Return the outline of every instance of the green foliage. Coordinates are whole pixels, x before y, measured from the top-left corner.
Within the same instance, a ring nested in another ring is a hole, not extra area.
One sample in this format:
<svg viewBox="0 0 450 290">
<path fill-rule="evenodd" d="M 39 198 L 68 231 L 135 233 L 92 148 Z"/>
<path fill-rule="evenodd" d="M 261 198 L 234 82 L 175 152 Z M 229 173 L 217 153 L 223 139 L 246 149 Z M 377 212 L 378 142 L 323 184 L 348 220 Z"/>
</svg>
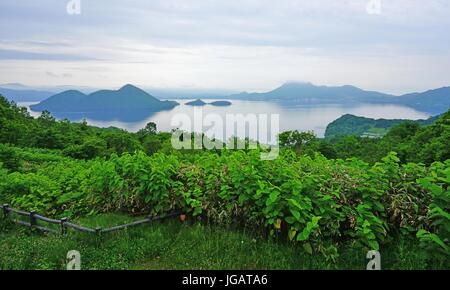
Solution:
<svg viewBox="0 0 450 290">
<path fill-rule="evenodd" d="M 402 124 L 381 139 L 376 140 L 351 136 L 329 142 L 318 139 L 311 133 L 287 132 L 280 134 L 282 149 L 278 158 L 271 161 L 260 160 L 261 149 L 251 150 L 245 145 L 242 150 L 195 150 L 175 151 L 170 144 L 170 133 L 156 133 L 156 127 L 150 123 L 146 128 L 135 134 L 115 128 L 102 129 L 65 121 L 57 121 L 47 112 L 37 119 L 30 118 L 26 112 L 0 98 L 0 203 L 9 203 L 15 207 L 57 217 L 67 216 L 74 218 L 98 214 L 119 212 L 159 215 L 179 209 L 196 220 L 208 223 L 246 228 L 299 245 L 310 255 L 319 253 L 331 261 L 337 261 L 342 253 L 339 249 L 345 244 L 352 244 L 364 249 L 379 249 L 398 237 L 417 237 L 433 258 L 445 256 L 449 254 L 449 204 L 450 194 L 448 188 L 450 167 L 448 142 L 450 135 L 449 112 L 431 126 L 418 128 Z M 248 145 L 249 140 L 233 140 Z M 192 143 L 196 134 L 189 134 Z"/>
<path fill-rule="evenodd" d="M 57 121 L 48 111 L 43 111 L 40 117 L 35 119 L 31 117 L 25 108 L 18 107 L 14 103 L 10 103 L 0 95 L 0 143 L 9 144 L 20 147 L 30 147 L 62 150 L 68 156 L 79 159 L 91 159 L 97 157 L 108 156 L 113 153 L 121 154 L 125 152 L 131 153 L 137 150 L 143 149 L 141 142 L 146 142 L 145 147 L 146 151 L 153 153 L 164 147 L 161 144 L 171 137 L 166 134 L 156 134 L 156 127 L 151 122 L 139 133 L 134 134 L 115 128 L 102 129 L 94 127 L 88 126 L 84 120 L 82 123 L 72 123 L 66 120 Z M 143 138 L 148 135 L 156 136 L 158 141 Z"/>
<path fill-rule="evenodd" d="M 47 176 L 38 175 L 30 173 L 31 174 L 21 174 L 16 172 L 8 175 L 5 181 L 4 179 L 0 187 L 0 197 L 4 200 L 8 201 L 13 207 L 24 208 L 28 210 L 38 210 L 41 212 L 47 212 L 52 215 L 56 213 L 57 209 L 55 207 L 55 201 L 60 192 L 58 184 L 54 180 L 50 180 Z"/>
<path fill-rule="evenodd" d="M 67 147 L 63 150 L 64 154 L 73 158 L 80 159 L 91 159 L 97 156 L 101 156 L 105 154 L 107 149 L 107 143 L 103 139 L 96 137 L 87 137 L 84 142 L 80 145 L 71 145 Z"/>
<path fill-rule="evenodd" d="M 448 146 L 450 138 L 450 110 L 437 119 L 433 117 L 433 123 L 420 127 L 417 123 L 405 122 L 393 127 L 383 138 L 375 139 L 356 137 L 358 136 L 344 136 L 328 140 L 321 140 L 322 143 L 330 144 L 334 149 L 337 158 L 347 158 L 356 157 L 373 164 L 392 151 L 397 152 L 402 163 L 412 162 L 419 163 L 424 163 L 429 165 L 436 161 L 444 162 L 450 158 L 450 146 Z"/>
<path fill-rule="evenodd" d="M 433 163 L 430 168 L 431 174 L 418 180 L 422 187 L 428 190 L 431 194 L 431 202 L 428 208 L 427 216 L 428 222 L 426 225 L 417 232 L 417 237 L 432 251 L 436 251 L 445 255 L 450 255 L 450 191 L 448 187 L 450 183 L 450 160 L 447 160 L 445 164 L 441 163 Z"/>
<path fill-rule="evenodd" d="M 298 152 L 301 152 L 307 144 L 311 143 L 312 141 L 316 139 L 316 138 L 313 132 L 300 132 L 296 130 L 294 131 L 290 131 L 284 132 L 279 135 L 279 138 L 280 146 L 285 147 L 291 148 Z"/>
<path fill-rule="evenodd" d="M 88 235 L 70 232 L 68 236 L 31 234 L 26 230 L 19 227 L 3 226 L 0 219 L 0 270 L 23 269 L 54 269 L 63 270 L 67 267 L 65 258 L 68 251 L 76 249 L 82 253 L 81 268 L 85 270 L 106 269 L 159 269 L 163 270 L 222 269 L 250 270 L 255 269 L 349 269 L 362 270 L 366 268 L 365 250 L 346 243 L 338 251 L 342 254 L 334 261 L 329 261 L 321 255 L 310 255 L 294 245 L 271 239 L 261 239 L 257 233 L 213 226 L 185 223 L 183 224 L 176 220 L 154 223 L 150 226 L 139 227 L 103 236 L 100 243 L 94 238 Z M 413 240 L 401 238 L 381 248 L 383 269 L 449 269 L 448 260 L 440 263 L 427 261 L 425 254 Z M 91 227 L 105 227 L 130 222 L 130 218 L 119 215 L 106 214 L 81 219 L 74 222 Z"/>
<path fill-rule="evenodd" d="M 373 119 L 346 114 L 329 124 L 326 129 L 325 138 L 333 138 L 347 136 L 351 135 L 356 136 L 361 136 L 367 133 L 371 133 L 375 136 L 381 137 L 397 126 L 397 131 L 403 131 L 404 134 L 414 134 L 414 132 L 421 125 L 429 125 L 436 121 L 437 117 L 432 117 L 426 120 L 421 120 L 415 121 L 396 119 L 392 120 L 382 119 Z"/>
<path fill-rule="evenodd" d="M 142 129 L 137 132 L 137 134 L 141 140 L 145 138 L 147 136 L 151 135 L 155 135 L 157 132 L 157 127 L 155 123 L 151 122 L 150 122 L 146 124 L 145 128 Z"/>
<path fill-rule="evenodd" d="M 210 151 L 191 156 L 156 153 L 150 156 L 142 152 L 112 156 L 108 159 L 98 159 L 87 161 L 77 161 L 51 162 L 32 173 L 11 172 L 0 183 L 0 202 L 6 202 L 23 209 L 32 209 L 57 216 L 82 216 L 90 214 L 111 212 L 146 213 L 158 215 L 177 209 L 216 224 L 232 224 L 248 227 L 300 243 L 307 253 L 318 252 L 335 261 L 339 255 L 338 249 L 342 243 L 352 241 L 367 249 L 377 249 L 398 233 L 415 235 L 420 229 L 426 229 L 431 235 L 426 236 L 436 241 L 434 234 L 448 244 L 448 191 L 444 190 L 448 182 L 449 163 L 436 163 L 430 168 L 417 164 L 401 165 L 395 153 L 390 154 L 372 166 L 357 159 L 341 160 L 330 160 L 320 155 L 310 156 L 298 155 L 288 150 L 282 151 L 279 158 L 270 162 L 260 160 L 258 150 L 241 151 L 223 150 L 220 155 Z M 421 230 L 418 235 L 423 241 L 425 236 Z M 440 251 L 449 252 L 445 247 Z"/>
<path fill-rule="evenodd" d="M 1 144 L 0 145 L 0 162 L 3 163 L 3 167 L 11 171 L 15 171 L 19 170 L 21 163 L 19 157 L 14 149 L 8 146 Z"/>
<path fill-rule="evenodd" d="M 152 135 L 144 137 L 143 144 L 142 144 L 144 152 L 148 154 L 149 155 L 151 155 L 157 152 L 162 149 L 163 146 L 161 141 L 158 137 L 154 135 Z"/>
</svg>

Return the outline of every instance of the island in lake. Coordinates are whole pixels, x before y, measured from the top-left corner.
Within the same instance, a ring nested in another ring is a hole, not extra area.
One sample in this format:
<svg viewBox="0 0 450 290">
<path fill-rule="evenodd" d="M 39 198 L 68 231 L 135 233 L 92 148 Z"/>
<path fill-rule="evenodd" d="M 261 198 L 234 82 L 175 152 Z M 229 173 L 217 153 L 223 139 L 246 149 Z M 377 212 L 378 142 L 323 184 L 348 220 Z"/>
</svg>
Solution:
<svg viewBox="0 0 450 290">
<path fill-rule="evenodd" d="M 213 101 L 215 102 L 211 102 L 210 105 L 217 106 L 231 106 L 232 104 L 231 102 L 227 101 Z"/>
<path fill-rule="evenodd" d="M 185 105 L 194 106 L 204 106 L 210 104 L 208 105 L 219 106 L 228 106 L 232 105 L 232 103 L 228 101 L 214 101 L 210 103 L 207 103 L 200 99 L 196 99 L 198 100 L 187 102 L 186 101 Z"/>
<path fill-rule="evenodd" d="M 200 99 L 196 99 L 198 100 L 187 102 L 186 101 L 185 105 L 194 106 L 204 106 L 208 103 L 206 103 Z"/>
<path fill-rule="evenodd" d="M 127 84 L 118 90 L 103 90 L 97 91 L 88 95 L 76 90 L 70 90 L 54 95 L 43 101 L 35 105 L 29 107 L 34 111 L 41 111 L 45 110 L 56 113 L 67 112 L 90 112 L 134 110 L 142 110 L 154 112 L 171 109 L 180 104 L 174 101 L 162 101 L 156 98 L 142 90 L 132 85 Z"/>
</svg>

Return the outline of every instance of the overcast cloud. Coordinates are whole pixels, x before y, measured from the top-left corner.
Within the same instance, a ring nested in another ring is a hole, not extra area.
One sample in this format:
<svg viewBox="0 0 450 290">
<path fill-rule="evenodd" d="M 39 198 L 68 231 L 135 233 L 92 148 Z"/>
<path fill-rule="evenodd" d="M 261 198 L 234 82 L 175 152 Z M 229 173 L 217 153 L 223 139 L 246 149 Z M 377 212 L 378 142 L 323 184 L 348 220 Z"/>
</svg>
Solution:
<svg viewBox="0 0 450 290">
<path fill-rule="evenodd" d="M 73 85 L 112 88 L 131 83 L 145 87 L 196 88 L 217 88 L 234 90 L 263 91 L 273 88 L 287 81 L 310 81 L 314 83 L 331 85 L 350 84 L 365 88 L 393 93 L 403 93 L 450 85 L 448 70 L 450 66 L 450 0 L 381 0 L 381 14 L 369 14 L 366 8 L 367 2 L 376 0 L 189 0 L 81 0 L 81 15 L 69 15 L 66 10 L 67 0 L 1 0 L 0 5 L 0 83 L 15 82 L 38 86 L 51 85 Z"/>
</svg>

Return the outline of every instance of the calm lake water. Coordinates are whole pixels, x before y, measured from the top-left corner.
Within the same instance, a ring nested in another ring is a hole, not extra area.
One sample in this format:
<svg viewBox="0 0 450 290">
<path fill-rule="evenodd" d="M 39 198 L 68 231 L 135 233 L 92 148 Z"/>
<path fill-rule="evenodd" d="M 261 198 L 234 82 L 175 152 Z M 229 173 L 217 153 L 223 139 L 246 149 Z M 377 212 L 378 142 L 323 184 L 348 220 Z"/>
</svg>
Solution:
<svg viewBox="0 0 450 290">
<path fill-rule="evenodd" d="M 177 127 L 171 125 L 174 118 L 178 117 L 182 114 L 188 116 L 193 120 L 195 113 L 198 117 L 199 109 L 204 117 L 213 114 L 221 117 L 225 121 L 228 114 L 269 114 L 269 122 L 270 120 L 270 114 L 278 114 L 280 131 L 294 130 L 307 131 L 313 130 L 319 137 L 323 137 L 327 125 L 344 114 L 350 114 L 372 118 L 399 119 L 410 119 L 414 120 L 427 118 L 431 115 L 413 109 L 408 107 L 393 105 L 387 105 L 361 104 L 353 106 L 325 105 L 308 107 L 306 106 L 289 106 L 271 102 L 255 101 L 231 100 L 232 106 L 222 107 L 208 105 L 201 107 L 193 107 L 184 104 L 190 100 L 176 100 L 180 105 L 171 110 L 158 112 L 134 111 L 128 112 L 124 111 L 118 112 L 94 113 L 96 114 L 84 113 L 76 113 L 54 114 L 58 119 L 68 118 L 72 121 L 81 121 L 84 117 L 90 125 L 101 127 L 108 127 L 112 126 L 121 128 L 131 132 L 135 132 L 144 127 L 149 122 L 155 122 L 159 131 L 169 131 Z M 186 127 L 181 128 L 190 131 L 207 131 L 208 127 L 194 129 L 193 126 L 190 130 Z M 19 103 L 19 105 L 27 107 L 35 103 Z M 39 116 L 39 112 L 29 112 L 34 116 Z M 216 101 L 214 100 L 202 99 L 206 102 Z M 210 132 L 206 134 L 210 136 Z"/>
</svg>

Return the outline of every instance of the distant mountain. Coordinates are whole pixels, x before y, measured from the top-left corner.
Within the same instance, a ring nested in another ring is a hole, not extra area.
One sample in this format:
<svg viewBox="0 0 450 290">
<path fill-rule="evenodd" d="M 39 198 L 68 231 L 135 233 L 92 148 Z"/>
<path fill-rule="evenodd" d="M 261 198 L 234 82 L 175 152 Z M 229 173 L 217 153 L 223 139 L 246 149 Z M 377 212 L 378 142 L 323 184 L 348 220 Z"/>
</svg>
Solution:
<svg viewBox="0 0 450 290">
<path fill-rule="evenodd" d="M 319 105 L 330 104 L 347 105 L 364 103 L 381 104 L 395 104 L 409 106 L 418 110 L 434 114 L 439 114 L 447 111 L 450 106 L 450 88 L 446 87 L 421 93 L 416 93 L 398 96 L 372 91 L 367 91 L 350 85 L 338 86 L 316 86 L 311 83 L 289 82 L 274 90 L 264 93 L 249 93 L 245 92 L 229 96 L 230 99 L 260 100 L 269 101 L 276 101 L 289 104 L 310 105 Z"/>
<path fill-rule="evenodd" d="M 408 106 L 422 112 L 426 112 L 432 115 L 437 115 L 446 112 L 450 107 L 450 87 L 445 87 L 427 91 L 407 94 L 399 96 L 373 91 L 364 90 L 354 86 L 349 85 L 339 86 L 319 86 L 306 82 L 289 82 L 271 91 L 262 93 L 252 93 L 244 92 L 236 94 L 230 94 L 223 90 L 187 89 L 163 89 L 149 88 L 146 89 L 159 98 L 181 98 L 198 99 L 202 98 L 227 99 L 235 99 L 267 101 L 278 102 L 287 105 L 303 105 L 307 106 L 322 105 L 341 105 L 346 106 L 358 104 L 390 104 Z M 47 87 L 32 87 L 15 83 L 17 84 L 10 84 L 0 85 L 0 93 L 4 95 L 8 98 L 17 102 L 30 101 L 41 101 L 53 95 L 52 91 L 65 93 L 67 90 L 85 94 L 89 93 L 92 95 L 96 92 L 90 87 L 63 86 Z"/>
<path fill-rule="evenodd" d="M 0 87 L 0 94 L 7 98 L 8 100 L 16 102 L 16 103 L 21 102 L 38 102 L 46 99 L 54 94 L 53 92 L 46 91 L 30 90 L 22 88 L 18 86 L 12 86 L 12 84 L 8 84 L 7 87 Z M 15 87 L 15 89 L 11 89 L 11 87 Z"/>
<path fill-rule="evenodd" d="M 399 119 L 375 119 L 356 116 L 350 114 L 346 114 L 329 124 L 326 129 L 325 134 L 325 138 L 331 138 L 349 135 L 352 135 L 375 138 L 384 136 L 392 127 L 404 122 L 416 122 L 423 126 L 433 124 L 440 116 L 435 116 L 425 120 L 416 120 L 418 121 Z"/>
<path fill-rule="evenodd" d="M 141 86 L 142 89 L 158 99 L 193 99 L 204 98 L 217 99 L 224 98 L 229 95 L 237 93 L 235 92 L 237 91 L 220 89 L 207 89 L 185 88 L 160 88 L 144 86 Z M 17 90 L 24 90 L 47 91 L 52 92 L 54 94 L 70 90 L 77 90 L 85 94 L 89 94 L 99 90 L 98 88 L 91 87 L 87 86 L 67 85 L 45 86 L 32 86 L 19 83 L 9 83 L 7 84 L 0 84 L 1 89 L 2 88 Z"/>
<path fill-rule="evenodd" d="M 434 114 L 440 114 L 446 112 L 450 107 L 450 87 L 443 87 L 438 89 L 430 90 L 420 93 L 407 94 L 396 98 L 396 102 L 400 104 L 406 105 L 414 108 L 420 111 L 428 112 Z"/>
<path fill-rule="evenodd" d="M 118 90 L 102 90 L 94 92 L 88 95 L 82 93 L 76 90 L 70 90 L 52 96 L 36 105 L 29 107 L 34 111 L 40 111 L 47 110 L 51 112 L 90 112 L 111 111 L 138 110 L 159 111 L 173 108 L 179 104 L 177 102 L 169 101 L 161 101 L 142 90 L 132 85 L 126 85 Z"/>
<path fill-rule="evenodd" d="M 18 90 L 37 90 L 37 89 L 29 87 L 19 83 L 8 83 L 6 84 L 0 84 L 0 87 L 7 89 Z"/>
<path fill-rule="evenodd" d="M 87 94 L 90 93 L 94 92 L 98 90 L 92 87 L 84 86 L 67 85 L 49 86 L 34 86 L 26 85 L 19 83 L 9 83 L 5 84 L 0 84 L 0 88 L 25 91 L 23 90 L 35 91 L 39 91 L 52 92 L 52 95 L 69 90 L 77 90 Z"/>
<path fill-rule="evenodd" d="M 264 93 L 242 93 L 230 96 L 233 98 L 244 98 L 250 100 L 272 100 L 287 101 L 299 103 L 316 103 L 320 104 L 327 103 L 339 103 L 356 101 L 361 102 L 372 100 L 382 100 L 390 98 L 394 96 L 372 91 L 365 91 L 356 87 L 347 85 L 343 86 L 316 86 L 311 83 L 289 82 L 271 91 Z"/>
</svg>

